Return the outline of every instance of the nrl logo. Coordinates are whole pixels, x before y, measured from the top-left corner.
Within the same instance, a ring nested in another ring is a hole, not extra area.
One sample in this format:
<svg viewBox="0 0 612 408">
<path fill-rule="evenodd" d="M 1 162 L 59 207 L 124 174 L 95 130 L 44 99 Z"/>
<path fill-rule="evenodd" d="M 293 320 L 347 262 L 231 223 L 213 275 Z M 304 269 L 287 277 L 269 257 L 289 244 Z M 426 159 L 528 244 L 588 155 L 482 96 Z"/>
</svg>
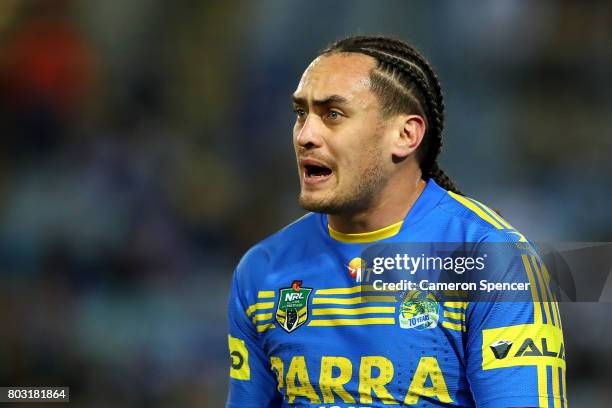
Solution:
<svg viewBox="0 0 612 408">
<path fill-rule="evenodd" d="M 279 300 L 276 312 L 276 320 L 284 330 L 290 333 L 305 323 L 308 317 L 308 299 L 313 288 L 301 288 L 302 280 L 294 280 L 290 288 L 282 288 L 279 292 Z"/>
</svg>

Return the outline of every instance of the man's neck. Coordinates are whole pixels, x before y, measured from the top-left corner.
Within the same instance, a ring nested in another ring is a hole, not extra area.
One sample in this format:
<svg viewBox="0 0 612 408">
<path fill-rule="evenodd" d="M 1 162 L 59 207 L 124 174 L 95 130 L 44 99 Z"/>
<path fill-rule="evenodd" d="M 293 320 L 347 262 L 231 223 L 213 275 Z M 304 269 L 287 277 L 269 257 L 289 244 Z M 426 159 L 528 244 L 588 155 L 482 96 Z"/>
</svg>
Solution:
<svg viewBox="0 0 612 408">
<path fill-rule="evenodd" d="M 418 176 L 414 180 L 404 181 L 398 184 L 388 184 L 378 199 L 369 209 L 357 213 L 347 214 L 337 214 L 328 216 L 329 226 L 334 230 L 345 234 L 362 233 L 376 231 L 403 220 L 406 216 L 426 186 L 426 182 Z"/>
</svg>

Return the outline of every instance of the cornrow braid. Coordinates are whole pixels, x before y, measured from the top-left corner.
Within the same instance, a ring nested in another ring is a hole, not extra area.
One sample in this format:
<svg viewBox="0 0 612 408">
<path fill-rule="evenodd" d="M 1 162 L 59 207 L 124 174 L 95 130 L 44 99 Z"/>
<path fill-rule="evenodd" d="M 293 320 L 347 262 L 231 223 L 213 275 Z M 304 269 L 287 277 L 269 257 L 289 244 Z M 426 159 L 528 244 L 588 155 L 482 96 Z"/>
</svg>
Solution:
<svg viewBox="0 0 612 408">
<path fill-rule="evenodd" d="M 463 194 L 439 166 L 437 160 L 443 145 L 442 135 L 444 126 L 444 102 L 440 82 L 431 65 L 417 50 L 402 41 L 390 37 L 354 36 L 335 42 L 323 51 L 319 55 L 335 53 L 360 53 L 373 57 L 377 62 L 377 68 L 371 72 L 372 91 L 381 99 L 383 116 L 387 117 L 400 113 L 418 114 L 423 116 L 427 125 L 425 137 L 417 152 L 417 156 L 424 180 L 431 179 L 444 188 L 458 194 Z"/>
</svg>

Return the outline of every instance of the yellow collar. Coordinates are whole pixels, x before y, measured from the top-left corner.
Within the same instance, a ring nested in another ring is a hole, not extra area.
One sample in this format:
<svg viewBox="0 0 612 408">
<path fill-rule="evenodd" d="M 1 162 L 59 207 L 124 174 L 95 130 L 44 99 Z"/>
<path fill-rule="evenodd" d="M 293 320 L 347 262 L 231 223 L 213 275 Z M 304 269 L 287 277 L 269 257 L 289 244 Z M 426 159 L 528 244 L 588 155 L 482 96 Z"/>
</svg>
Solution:
<svg viewBox="0 0 612 408">
<path fill-rule="evenodd" d="M 394 236 L 399 232 L 403 224 L 403 220 L 378 230 L 362 233 L 355 233 L 349 234 L 336 231 L 328 224 L 328 230 L 331 237 L 338 241 L 346 243 L 368 243 L 377 241 Z"/>
</svg>

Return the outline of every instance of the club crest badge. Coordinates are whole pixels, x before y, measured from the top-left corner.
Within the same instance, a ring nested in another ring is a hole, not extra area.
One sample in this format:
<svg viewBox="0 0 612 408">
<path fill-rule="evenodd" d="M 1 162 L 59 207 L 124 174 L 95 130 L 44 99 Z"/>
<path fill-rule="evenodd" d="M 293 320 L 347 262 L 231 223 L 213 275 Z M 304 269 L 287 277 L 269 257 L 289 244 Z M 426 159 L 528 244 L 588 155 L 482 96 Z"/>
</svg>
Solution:
<svg viewBox="0 0 612 408">
<path fill-rule="evenodd" d="M 410 329 L 423 330 L 436 328 L 439 320 L 439 304 L 432 293 L 426 293 L 416 290 L 408 293 L 403 300 L 400 307 L 399 319 L 400 327 L 406 329 Z"/>
<path fill-rule="evenodd" d="M 290 288 L 282 288 L 279 292 L 279 299 L 276 314 L 276 320 L 283 329 L 289 333 L 293 331 L 305 323 L 308 317 L 308 300 L 313 288 L 305 288 L 301 286 L 302 280 L 294 280 Z"/>
</svg>

